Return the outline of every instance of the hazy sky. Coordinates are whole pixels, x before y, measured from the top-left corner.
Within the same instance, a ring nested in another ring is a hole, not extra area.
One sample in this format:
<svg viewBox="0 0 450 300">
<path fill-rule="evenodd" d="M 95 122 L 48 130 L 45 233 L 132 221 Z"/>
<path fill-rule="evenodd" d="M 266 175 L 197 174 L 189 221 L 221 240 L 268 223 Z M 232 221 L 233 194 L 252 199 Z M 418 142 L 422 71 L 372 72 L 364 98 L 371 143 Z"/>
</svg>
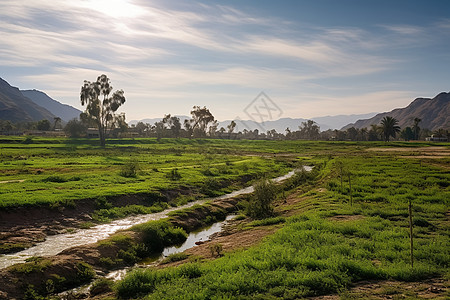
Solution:
<svg viewBox="0 0 450 300">
<path fill-rule="evenodd" d="M 416 97 L 432 97 L 442 91 L 450 91 L 450 1 L 378 0 L 317 0 L 305 1 L 231 0 L 225 1 L 117 0 L 0 0 L 0 76 L 14 86 L 24 89 L 37 89 L 45 92 L 53 98 L 81 109 L 79 93 L 84 80 L 95 81 L 98 75 L 105 74 L 111 79 L 114 89 L 124 89 L 127 101 L 121 109 L 127 116 L 127 120 L 160 117 L 167 113 L 188 115 L 193 105 L 207 106 L 219 120 L 236 118 L 248 119 L 243 111 L 261 91 L 265 92 L 279 108 L 281 117 L 301 117 L 306 118 L 330 115 L 380 112 L 406 106 Z"/>
</svg>

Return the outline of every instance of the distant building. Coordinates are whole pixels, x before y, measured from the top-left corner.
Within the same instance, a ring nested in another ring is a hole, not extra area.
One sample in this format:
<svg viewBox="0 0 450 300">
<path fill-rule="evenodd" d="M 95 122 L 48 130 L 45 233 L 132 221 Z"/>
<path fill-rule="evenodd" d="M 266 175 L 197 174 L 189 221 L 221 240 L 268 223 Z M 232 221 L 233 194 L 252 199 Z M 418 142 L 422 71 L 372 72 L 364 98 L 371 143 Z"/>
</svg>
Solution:
<svg viewBox="0 0 450 300">
<path fill-rule="evenodd" d="M 448 137 L 446 136 L 439 136 L 431 135 L 431 137 L 427 137 L 426 140 L 426 141 L 443 142 L 448 142 Z"/>
</svg>

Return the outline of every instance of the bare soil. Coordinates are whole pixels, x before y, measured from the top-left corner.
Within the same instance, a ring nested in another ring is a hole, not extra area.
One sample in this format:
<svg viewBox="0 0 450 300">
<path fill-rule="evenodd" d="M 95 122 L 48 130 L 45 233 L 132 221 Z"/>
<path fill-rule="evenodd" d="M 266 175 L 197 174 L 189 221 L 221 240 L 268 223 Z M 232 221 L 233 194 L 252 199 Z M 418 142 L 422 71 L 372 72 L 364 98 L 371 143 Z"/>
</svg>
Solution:
<svg viewBox="0 0 450 300">
<path fill-rule="evenodd" d="M 368 148 L 367 151 L 382 152 L 391 152 L 398 153 L 404 156 L 416 158 L 450 158 L 450 148 L 442 146 L 441 147 L 437 146 L 431 146 L 429 147 L 416 147 L 418 148 L 410 147 L 402 147 L 380 148 Z"/>
</svg>

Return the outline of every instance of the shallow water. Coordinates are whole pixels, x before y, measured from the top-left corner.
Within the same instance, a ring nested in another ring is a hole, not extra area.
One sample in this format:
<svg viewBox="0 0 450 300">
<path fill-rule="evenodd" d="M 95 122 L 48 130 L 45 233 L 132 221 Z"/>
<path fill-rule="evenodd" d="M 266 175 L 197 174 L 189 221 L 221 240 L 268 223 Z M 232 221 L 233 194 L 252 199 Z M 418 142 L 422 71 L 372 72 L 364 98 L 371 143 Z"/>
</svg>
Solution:
<svg viewBox="0 0 450 300">
<path fill-rule="evenodd" d="M 215 223 L 210 226 L 194 232 L 191 232 L 188 236 L 185 242 L 181 245 L 168 247 L 164 248 L 163 252 L 155 256 L 143 261 L 139 263 L 133 267 L 129 267 L 122 269 L 113 271 L 107 274 L 105 277 L 112 280 L 117 281 L 123 279 L 128 271 L 132 269 L 142 267 L 146 267 L 157 263 L 166 257 L 173 254 L 182 252 L 193 247 L 197 246 L 196 242 L 204 242 L 208 241 L 211 236 L 216 233 L 221 232 L 223 227 L 227 222 L 227 221 L 232 219 L 237 215 L 228 215 L 225 220 Z"/>
<path fill-rule="evenodd" d="M 74 232 L 49 236 L 45 241 L 25 250 L 12 254 L 0 255 L 0 269 L 19 263 L 23 263 L 28 258 L 35 256 L 52 256 L 57 254 L 64 250 L 74 247 L 93 243 L 107 238 L 112 234 L 120 230 L 128 229 L 134 225 L 144 223 L 153 220 L 158 220 L 166 217 L 170 212 L 191 207 L 197 204 L 202 204 L 206 202 L 230 198 L 240 195 L 252 193 L 255 189 L 251 186 L 219 197 L 200 200 L 192 202 L 182 206 L 167 209 L 161 212 L 151 214 L 132 216 L 105 224 L 98 225 L 88 229 L 78 230 Z M 279 182 L 289 178 L 295 174 L 295 170 L 281 176 L 273 179 L 274 182 Z M 305 166 L 304 169 L 310 172 L 311 167 Z"/>
</svg>

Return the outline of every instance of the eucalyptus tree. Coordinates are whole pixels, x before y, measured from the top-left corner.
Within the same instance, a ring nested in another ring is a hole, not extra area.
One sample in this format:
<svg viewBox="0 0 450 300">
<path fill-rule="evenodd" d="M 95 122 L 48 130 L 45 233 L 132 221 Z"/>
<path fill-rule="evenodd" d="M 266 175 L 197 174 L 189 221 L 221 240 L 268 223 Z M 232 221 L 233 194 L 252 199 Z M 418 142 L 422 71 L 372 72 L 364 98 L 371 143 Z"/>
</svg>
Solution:
<svg viewBox="0 0 450 300">
<path fill-rule="evenodd" d="M 191 110 L 192 119 L 186 120 L 184 125 L 186 129 L 190 134 L 196 136 L 194 137 L 201 136 L 206 136 L 207 130 L 209 123 L 214 122 L 215 119 L 211 112 L 205 107 L 201 108 L 200 106 L 194 106 L 192 112 Z"/>
<path fill-rule="evenodd" d="M 113 88 L 107 75 L 101 74 L 94 83 L 86 80 L 81 88 L 80 99 L 83 106 L 86 104 L 86 108 L 85 115 L 95 123 L 99 133 L 100 143 L 103 148 L 106 144 L 106 136 L 108 129 L 112 128 L 117 117 L 116 112 L 121 105 L 125 103 L 124 90 L 119 90 L 112 93 Z"/>
<path fill-rule="evenodd" d="M 396 134 L 400 132 L 400 127 L 396 124 L 398 124 L 398 120 L 394 118 L 389 116 L 385 116 L 381 121 L 381 128 L 383 135 L 384 140 L 389 143 L 390 137 L 396 138 Z"/>
</svg>

